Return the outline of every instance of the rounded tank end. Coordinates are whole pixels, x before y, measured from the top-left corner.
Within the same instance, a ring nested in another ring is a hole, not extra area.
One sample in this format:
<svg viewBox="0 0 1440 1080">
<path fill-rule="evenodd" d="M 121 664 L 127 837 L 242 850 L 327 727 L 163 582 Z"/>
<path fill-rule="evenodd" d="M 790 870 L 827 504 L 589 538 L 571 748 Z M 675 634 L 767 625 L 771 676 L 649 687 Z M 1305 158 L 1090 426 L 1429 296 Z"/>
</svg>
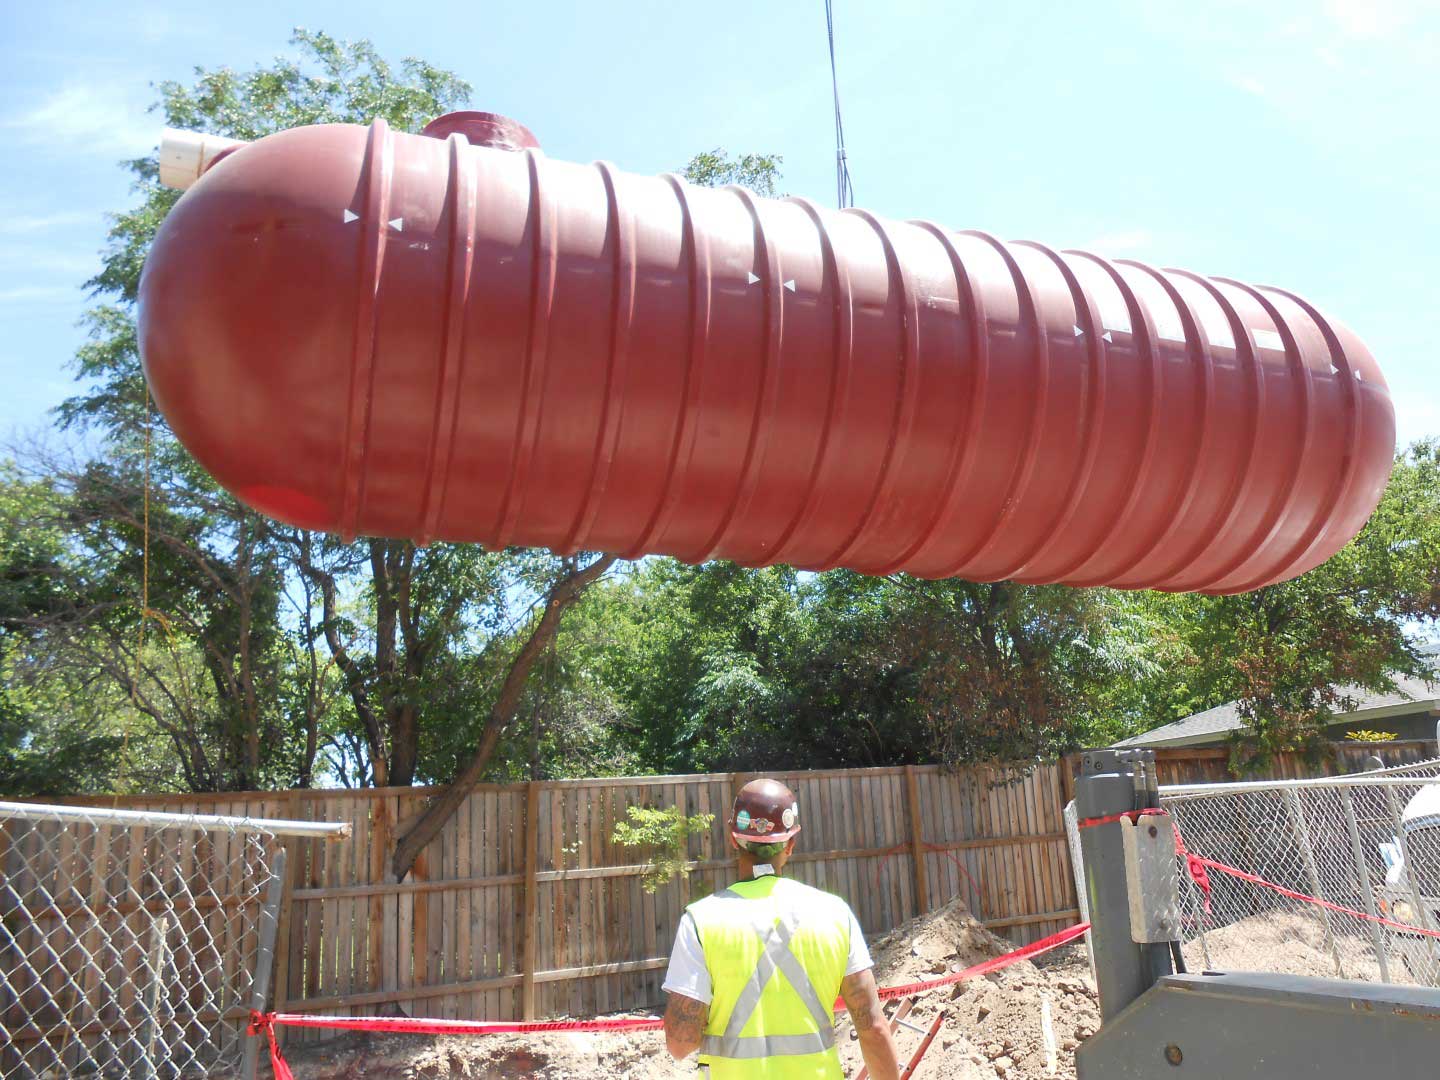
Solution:
<svg viewBox="0 0 1440 1080">
<path fill-rule="evenodd" d="M 443 115 L 430 122 L 423 130 L 424 135 L 443 140 L 454 134 L 461 134 L 473 145 L 515 151 L 540 148 L 538 140 L 529 129 L 517 121 L 499 114 L 480 111 L 458 111 Z"/>
</svg>

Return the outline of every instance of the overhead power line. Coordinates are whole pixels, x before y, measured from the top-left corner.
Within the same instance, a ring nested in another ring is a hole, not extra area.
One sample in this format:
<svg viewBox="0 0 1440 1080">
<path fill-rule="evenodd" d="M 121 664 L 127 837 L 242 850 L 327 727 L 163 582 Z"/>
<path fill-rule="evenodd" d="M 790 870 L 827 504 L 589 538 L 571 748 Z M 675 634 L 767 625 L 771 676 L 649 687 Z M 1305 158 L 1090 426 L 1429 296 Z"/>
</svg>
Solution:
<svg viewBox="0 0 1440 1080">
<path fill-rule="evenodd" d="M 837 205 L 842 209 L 854 205 L 854 194 L 846 155 L 844 131 L 838 87 L 834 27 L 833 0 L 825 0 L 826 19 L 832 82 L 836 152 Z"/>
</svg>

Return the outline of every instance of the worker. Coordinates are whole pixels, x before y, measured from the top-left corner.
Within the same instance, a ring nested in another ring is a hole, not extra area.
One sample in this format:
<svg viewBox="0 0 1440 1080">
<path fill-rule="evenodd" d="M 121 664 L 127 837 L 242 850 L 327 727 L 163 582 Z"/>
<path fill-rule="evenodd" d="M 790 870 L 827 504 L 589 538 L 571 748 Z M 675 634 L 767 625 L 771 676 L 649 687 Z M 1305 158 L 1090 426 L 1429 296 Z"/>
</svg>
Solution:
<svg viewBox="0 0 1440 1080">
<path fill-rule="evenodd" d="M 748 782 L 735 798 L 727 830 L 729 845 L 738 851 L 739 881 L 689 906 L 682 917 L 663 986 L 669 997 L 664 1023 L 668 1050 L 678 1060 L 699 1049 L 700 1071 L 710 1079 L 844 1080 L 835 1040 L 834 1005 L 839 992 L 858 1037 L 863 1058 L 873 1080 L 900 1080 L 897 1052 L 889 1022 L 882 1012 L 871 957 L 854 914 L 843 899 L 784 876 L 801 825 L 798 801 L 787 786 L 770 778 Z"/>
</svg>

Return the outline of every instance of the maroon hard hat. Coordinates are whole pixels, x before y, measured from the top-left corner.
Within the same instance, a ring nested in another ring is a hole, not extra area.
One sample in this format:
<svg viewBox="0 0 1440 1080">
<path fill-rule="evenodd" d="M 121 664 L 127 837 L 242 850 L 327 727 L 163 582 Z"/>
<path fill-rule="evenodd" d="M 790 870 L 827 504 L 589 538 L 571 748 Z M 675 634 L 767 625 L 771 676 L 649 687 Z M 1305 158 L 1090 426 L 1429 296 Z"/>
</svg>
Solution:
<svg viewBox="0 0 1440 1080">
<path fill-rule="evenodd" d="M 798 800 L 787 786 L 773 779 L 758 779 L 746 784 L 739 792 L 734 801 L 730 825 L 733 837 L 743 843 L 780 843 L 788 840 L 800 831 Z"/>
</svg>

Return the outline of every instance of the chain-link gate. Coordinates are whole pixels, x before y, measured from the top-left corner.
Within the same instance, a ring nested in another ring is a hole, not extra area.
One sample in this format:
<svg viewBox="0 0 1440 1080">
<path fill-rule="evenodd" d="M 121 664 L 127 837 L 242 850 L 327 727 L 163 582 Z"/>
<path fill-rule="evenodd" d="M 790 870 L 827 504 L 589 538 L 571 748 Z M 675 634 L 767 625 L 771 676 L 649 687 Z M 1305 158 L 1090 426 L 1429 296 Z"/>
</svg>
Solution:
<svg viewBox="0 0 1440 1080">
<path fill-rule="evenodd" d="M 347 825 L 0 802 L 0 1042 L 0 1077 L 4 1080 L 59 1080 L 70 1076 L 177 1078 L 223 1074 L 247 1067 L 254 1054 L 244 1033 L 250 1009 L 265 1005 L 286 856 L 278 836 L 346 836 Z"/>
<path fill-rule="evenodd" d="M 1206 880 L 1203 888 L 1182 857 L 1180 902 L 1185 960 L 1191 969 L 1270 972 L 1440 986 L 1440 760 L 1350 776 L 1304 780 L 1162 786 L 1162 806 L 1169 811 L 1186 852 L 1269 883 L 1251 881 L 1215 866 L 1197 866 Z M 1072 807 L 1066 819 L 1078 871 L 1078 833 Z M 1301 896 L 1326 901 L 1331 907 L 1312 903 Z"/>
</svg>

